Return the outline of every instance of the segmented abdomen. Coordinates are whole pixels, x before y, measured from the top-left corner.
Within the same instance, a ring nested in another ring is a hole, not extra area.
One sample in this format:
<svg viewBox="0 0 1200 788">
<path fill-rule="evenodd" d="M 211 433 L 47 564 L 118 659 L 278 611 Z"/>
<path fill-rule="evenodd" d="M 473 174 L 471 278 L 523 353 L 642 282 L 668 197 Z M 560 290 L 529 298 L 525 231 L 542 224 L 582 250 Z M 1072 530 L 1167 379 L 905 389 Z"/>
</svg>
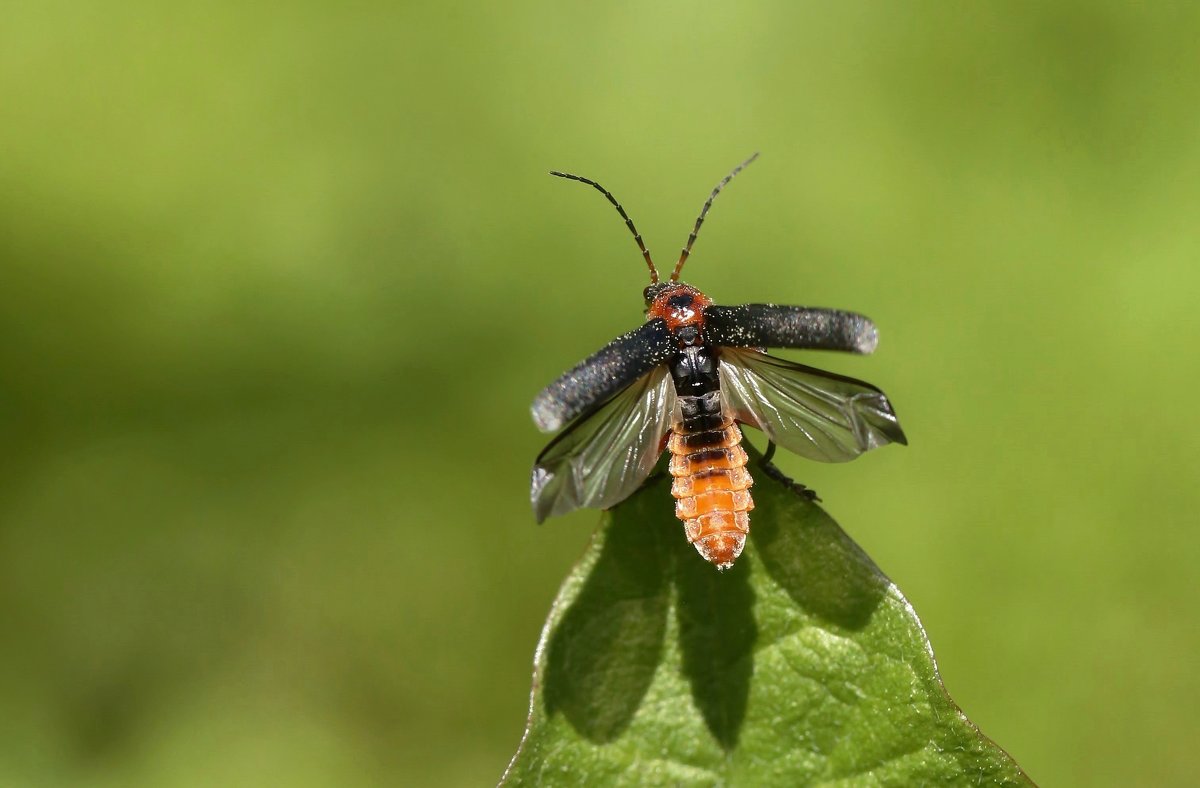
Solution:
<svg viewBox="0 0 1200 788">
<path fill-rule="evenodd" d="M 734 421 L 722 414 L 719 390 L 703 396 L 679 398 L 683 418 L 674 423 L 668 445 L 671 456 L 669 468 L 673 477 L 672 494 L 677 499 L 676 516 L 683 521 L 687 538 L 705 559 L 723 569 L 730 566 L 742 551 L 749 528 L 749 512 L 754 506 L 750 491 L 753 481 L 746 467 L 748 457 L 740 445 L 742 434 Z"/>
</svg>

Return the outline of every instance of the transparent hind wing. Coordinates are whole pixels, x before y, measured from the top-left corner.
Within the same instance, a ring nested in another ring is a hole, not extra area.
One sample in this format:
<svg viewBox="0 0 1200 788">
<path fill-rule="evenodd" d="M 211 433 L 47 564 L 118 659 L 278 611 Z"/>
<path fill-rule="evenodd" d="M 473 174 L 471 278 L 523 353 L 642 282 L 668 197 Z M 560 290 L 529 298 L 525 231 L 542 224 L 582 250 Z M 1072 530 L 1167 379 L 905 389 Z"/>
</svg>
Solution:
<svg viewBox="0 0 1200 788">
<path fill-rule="evenodd" d="M 631 495 L 651 473 L 661 454 L 664 438 L 669 430 L 676 401 L 673 383 L 665 366 L 660 366 L 635 381 L 591 413 L 580 416 L 546 447 L 536 460 L 532 473 L 531 501 L 537 522 L 581 508 L 609 508 Z"/>
<path fill-rule="evenodd" d="M 865 382 L 819 370 L 772 356 L 757 350 L 723 347 L 719 364 L 721 389 L 734 419 L 762 430 L 774 443 L 806 458 L 827 462 L 848 461 L 869 450 L 890 443 L 907 444 L 895 413 L 883 392 Z"/>
</svg>

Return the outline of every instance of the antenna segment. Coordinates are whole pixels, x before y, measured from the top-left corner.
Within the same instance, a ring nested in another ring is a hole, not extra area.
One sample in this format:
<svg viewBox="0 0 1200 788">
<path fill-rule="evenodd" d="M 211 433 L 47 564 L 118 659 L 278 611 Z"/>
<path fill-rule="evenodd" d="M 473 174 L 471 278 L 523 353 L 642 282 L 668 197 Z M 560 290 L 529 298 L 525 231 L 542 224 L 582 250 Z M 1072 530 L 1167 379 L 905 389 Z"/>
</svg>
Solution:
<svg viewBox="0 0 1200 788">
<path fill-rule="evenodd" d="M 670 281 L 677 281 L 681 271 L 689 256 L 702 224 L 714 200 L 721 191 L 733 178 L 758 157 L 760 153 L 756 152 L 753 155 L 733 169 L 725 178 L 718 183 L 705 203 L 697 219 L 679 259 L 670 277 Z"/>
<path fill-rule="evenodd" d="M 612 194 L 598 183 L 592 180 L 576 175 L 551 170 L 551 175 L 579 182 L 590 185 L 602 193 L 616 209 L 632 233 L 650 271 L 652 285 L 659 282 L 659 275 L 650 254 L 632 220 Z"/>
</svg>

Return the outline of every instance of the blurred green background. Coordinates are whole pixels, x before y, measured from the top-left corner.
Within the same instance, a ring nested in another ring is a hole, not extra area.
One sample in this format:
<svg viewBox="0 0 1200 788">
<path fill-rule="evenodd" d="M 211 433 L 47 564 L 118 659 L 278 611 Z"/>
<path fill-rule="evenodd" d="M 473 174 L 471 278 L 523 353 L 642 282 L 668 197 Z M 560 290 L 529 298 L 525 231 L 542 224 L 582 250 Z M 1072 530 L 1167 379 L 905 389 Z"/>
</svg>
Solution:
<svg viewBox="0 0 1200 788">
<path fill-rule="evenodd" d="M 522 731 L 534 643 L 551 599 L 598 518 L 588 511 L 535 527 L 527 503 L 529 464 L 544 442 L 526 413 L 531 396 L 558 373 L 640 320 L 644 266 L 625 228 L 596 192 L 546 176 L 552 167 L 599 178 L 627 206 L 662 265 L 670 265 L 710 187 L 754 149 L 764 153 L 719 199 L 685 277 L 724 303 L 765 300 L 858 309 L 877 320 L 883 341 L 874 358 L 803 355 L 805 361 L 870 380 L 890 393 L 912 442 L 838 467 L 781 459 L 908 594 L 928 628 L 950 692 L 980 726 L 1045 785 L 1180 785 L 1195 779 L 1200 436 L 1195 420 L 1200 262 L 1200 14 L 1194 5 L 1090 3 L 697 4 L 81 3 L 5 4 L 0 49 L 0 785 L 485 785 L 497 780 Z"/>
</svg>

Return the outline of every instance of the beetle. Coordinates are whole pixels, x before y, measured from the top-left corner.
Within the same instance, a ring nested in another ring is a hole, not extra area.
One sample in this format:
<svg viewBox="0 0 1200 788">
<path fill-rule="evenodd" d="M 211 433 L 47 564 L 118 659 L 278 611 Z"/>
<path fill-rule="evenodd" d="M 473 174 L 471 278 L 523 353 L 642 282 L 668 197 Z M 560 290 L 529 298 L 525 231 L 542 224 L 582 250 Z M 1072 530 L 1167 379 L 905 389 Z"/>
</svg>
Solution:
<svg viewBox="0 0 1200 788">
<path fill-rule="evenodd" d="M 544 432 L 562 431 L 536 458 L 532 474 L 531 501 L 537 522 L 584 507 L 610 508 L 631 495 L 650 475 L 665 448 L 670 454 L 671 492 L 687 538 L 703 558 L 722 569 L 730 568 L 741 553 L 749 530 L 752 482 L 739 424 L 760 429 L 771 442 L 807 458 L 827 462 L 849 461 L 876 446 L 908 443 L 886 394 L 871 384 L 768 355 L 767 347 L 832 350 L 868 355 L 877 348 L 876 325 L 862 314 L 834 309 L 769 304 L 719 305 L 698 289 L 678 280 L 713 200 L 732 179 L 759 156 L 756 152 L 719 182 L 703 206 L 669 279 L 662 282 L 649 252 L 629 215 L 612 194 L 594 180 L 553 170 L 552 175 L 590 185 L 605 196 L 628 226 L 649 269 L 651 282 L 643 291 L 647 322 L 612 341 L 552 382 L 536 396 L 530 411 L 537 427 Z"/>
</svg>

